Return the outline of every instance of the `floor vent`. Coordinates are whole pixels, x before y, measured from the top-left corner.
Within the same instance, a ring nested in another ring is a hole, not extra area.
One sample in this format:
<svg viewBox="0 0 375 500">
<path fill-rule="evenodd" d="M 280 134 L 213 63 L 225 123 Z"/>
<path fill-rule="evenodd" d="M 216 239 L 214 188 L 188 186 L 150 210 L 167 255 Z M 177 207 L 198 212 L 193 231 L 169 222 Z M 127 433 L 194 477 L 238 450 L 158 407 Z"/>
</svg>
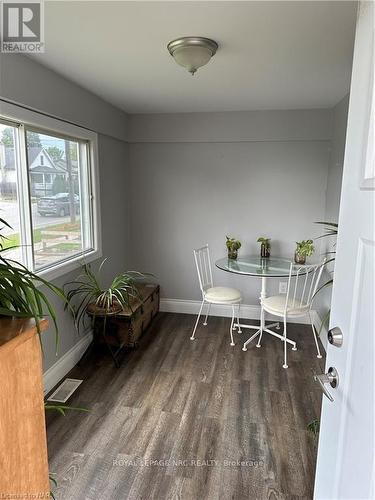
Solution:
<svg viewBox="0 0 375 500">
<path fill-rule="evenodd" d="M 65 403 L 69 398 L 76 390 L 83 381 L 84 380 L 66 378 L 62 383 L 46 400 L 56 402 Z"/>
</svg>

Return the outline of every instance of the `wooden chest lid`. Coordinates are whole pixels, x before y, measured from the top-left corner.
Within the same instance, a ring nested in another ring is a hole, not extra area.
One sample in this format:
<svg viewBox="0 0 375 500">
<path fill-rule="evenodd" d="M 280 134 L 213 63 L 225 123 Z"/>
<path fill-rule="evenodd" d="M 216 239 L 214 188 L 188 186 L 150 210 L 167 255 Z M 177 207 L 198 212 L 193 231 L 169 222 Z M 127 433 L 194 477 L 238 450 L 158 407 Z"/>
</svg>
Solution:
<svg viewBox="0 0 375 500">
<path fill-rule="evenodd" d="M 159 284 L 137 284 L 136 286 L 138 290 L 139 294 L 139 298 L 135 298 L 131 299 L 130 304 L 131 308 L 125 307 L 117 316 L 125 316 L 129 317 L 133 315 L 135 311 L 155 293 L 159 291 Z"/>
</svg>

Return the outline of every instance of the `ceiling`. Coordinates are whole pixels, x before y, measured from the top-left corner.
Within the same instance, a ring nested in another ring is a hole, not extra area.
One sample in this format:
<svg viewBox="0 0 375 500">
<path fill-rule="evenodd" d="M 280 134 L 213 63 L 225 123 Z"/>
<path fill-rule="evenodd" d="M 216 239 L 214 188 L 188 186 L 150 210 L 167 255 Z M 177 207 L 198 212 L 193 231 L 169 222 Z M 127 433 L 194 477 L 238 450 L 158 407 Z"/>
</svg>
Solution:
<svg viewBox="0 0 375 500">
<path fill-rule="evenodd" d="M 182 2 L 74 1 L 45 1 L 45 16 L 46 54 L 32 56 L 38 61 L 93 92 L 109 102 L 131 113 L 179 112 L 314 108 L 333 106 L 349 91 L 352 52 L 354 40 L 356 2 L 344 1 L 274 1 L 205 2 L 193 1 Z M 193 76 L 174 62 L 166 48 L 167 43 L 175 37 L 197 35 L 213 38 L 219 43 L 219 50 L 210 63 Z"/>
</svg>

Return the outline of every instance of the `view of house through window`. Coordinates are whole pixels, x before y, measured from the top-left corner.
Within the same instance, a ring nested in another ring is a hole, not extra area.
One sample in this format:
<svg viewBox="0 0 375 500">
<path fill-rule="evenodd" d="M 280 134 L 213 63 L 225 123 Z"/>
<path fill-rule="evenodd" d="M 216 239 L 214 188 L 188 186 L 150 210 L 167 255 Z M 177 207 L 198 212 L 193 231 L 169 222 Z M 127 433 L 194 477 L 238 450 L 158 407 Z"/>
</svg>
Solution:
<svg viewBox="0 0 375 500">
<path fill-rule="evenodd" d="M 18 259 L 38 270 L 68 260 L 93 248 L 90 202 L 90 190 L 88 170 L 87 142 L 43 132 L 29 127 L 9 125 L 5 122 L 0 125 L 0 217 L 6 220 L 13 228 L 4 230 L 7 237 L 4 245 L 8 248 L 10 256 Z M 26 154 L 22 155 L 22 148 L 21 144 L 25 144 Z M 20 136 L 16 134 L 24 134 L 24 141 L 20 141 Z M 21 249 L 11 249 L 15 245 L 21 245 Z M 18 158 L 26 158 L 26 165 Z"/>
</svg>

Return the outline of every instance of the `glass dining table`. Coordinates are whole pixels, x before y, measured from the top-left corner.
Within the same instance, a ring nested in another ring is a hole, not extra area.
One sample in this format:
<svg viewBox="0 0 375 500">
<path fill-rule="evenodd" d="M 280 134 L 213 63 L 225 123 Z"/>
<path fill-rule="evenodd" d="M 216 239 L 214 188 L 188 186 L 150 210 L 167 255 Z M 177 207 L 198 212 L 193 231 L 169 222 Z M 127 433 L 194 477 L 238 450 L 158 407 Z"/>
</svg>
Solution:
<svg viewBox="0 0 375 500">
<path fill-rule="evenodd" d="M 233 260 L 226 257 L 218 260 L 215 263 L 216 267 L 224 271 L 236 274 L 245 275 L 261 279 L 260 303 L 266 298 L 267 280 L 271 278 L 284 278 L 288 279 L 291 271 L 291 276 L 295 276 L 300 268 L 298 265 L 291 267 L 291 259 L 276 257 L 261 258 L 260 256 L 250 255 Z M 264 312 L 261 312 L 260 325 L 243 324 L 238 318 L 238 322 L 233 325 L 241 334 L 242 328 L 257 330 L 244 344 L 242 350 L 246 352 L 248 343 L 258 336 L 260 337 L 256 347 L 261 347 L 259 342 L 263 332 L 267 333 L 284 341 L 284 337 L 271 329 L 275 327 L 280 328 L 279 322 L 265 325 Z M 286 339 L 288 343 L 292 344 L 294 350 L 296 350 L 296 343 L 290 339 Z"/>
</svg>

